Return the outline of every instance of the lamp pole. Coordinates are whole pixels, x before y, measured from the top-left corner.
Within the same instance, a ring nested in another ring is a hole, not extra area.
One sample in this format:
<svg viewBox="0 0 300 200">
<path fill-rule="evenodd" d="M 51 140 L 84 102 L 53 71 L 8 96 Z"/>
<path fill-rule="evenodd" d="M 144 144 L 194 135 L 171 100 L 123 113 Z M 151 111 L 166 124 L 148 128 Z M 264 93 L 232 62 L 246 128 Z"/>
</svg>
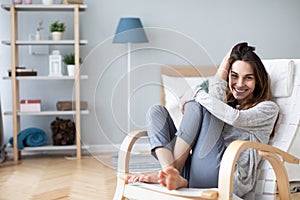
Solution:
<svg viewBox="0 0 300 200">
<path fill-rule="evenodd" d="M 131 44 L 129 41 L 128 45 L 128 49 L 127 56 L 128 54 L 127 61 L 127 92 L 127 115 L 128 113 L 127 122 L 127 131 L 128 133 L 132 130 L 130 130 L 131 126 L 131 105 L 130 101 L 131 97 L 131 74 L 130 76 L 131 68 Z"/>
</svg>

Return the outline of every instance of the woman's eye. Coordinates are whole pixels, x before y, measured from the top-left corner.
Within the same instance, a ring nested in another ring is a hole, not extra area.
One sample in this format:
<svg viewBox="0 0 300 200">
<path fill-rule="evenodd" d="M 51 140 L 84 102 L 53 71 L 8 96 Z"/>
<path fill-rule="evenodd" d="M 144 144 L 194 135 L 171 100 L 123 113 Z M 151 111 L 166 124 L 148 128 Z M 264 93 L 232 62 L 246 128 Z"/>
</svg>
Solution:
<svg viewBox="0 0 300 200">
<path fill-rule="evenodd" d="M 233 78 L 237 78 L 239 77 L 235 74 L 231 74 L 231 77 Z"/>
</svg>

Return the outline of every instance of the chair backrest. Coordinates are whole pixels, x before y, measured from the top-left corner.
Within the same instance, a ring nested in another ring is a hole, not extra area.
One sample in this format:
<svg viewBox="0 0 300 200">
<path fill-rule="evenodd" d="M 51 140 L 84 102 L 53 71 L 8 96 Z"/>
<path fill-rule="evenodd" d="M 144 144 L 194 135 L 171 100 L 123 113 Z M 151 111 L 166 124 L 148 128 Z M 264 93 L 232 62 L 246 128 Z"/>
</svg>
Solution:
<svg viewBox="0 0 300 200">
<path fill-rule="evenodd" d="M 280 106 L 280 113 L 275 128 L 274 138 L 271 138 L 270 145 L 274 146 L 292 154 L 297 157 L 300 157 L 300 131 L 299 127 L 300 117 L 300 104 L 299 100 L 300 94 L 300 59 L 283 59 L 277 60 L 263 60 L 265 66 L 270 75 L 272 92 L 274 95 L 274 101 Z M 258 179 L 255 188 L 247 195 L 245 199 L 255 199 L 257 200 L 276 199 L 277 186 L 274 172 L 270 164 L 266 160 L 262 160 L 259 167 Z M 286 167 L 291 185 L 293 190 L 299 190 L 300 186 L 300 166 L 298 165 L 286 164 Z"/>
</svg>

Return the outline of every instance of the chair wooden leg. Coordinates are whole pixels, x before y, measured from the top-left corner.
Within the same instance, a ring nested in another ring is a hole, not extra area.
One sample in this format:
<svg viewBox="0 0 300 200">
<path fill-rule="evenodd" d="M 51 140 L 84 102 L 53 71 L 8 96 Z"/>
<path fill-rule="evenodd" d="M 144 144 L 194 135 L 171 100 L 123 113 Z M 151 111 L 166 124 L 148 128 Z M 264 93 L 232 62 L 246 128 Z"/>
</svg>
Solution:
<svg viewBox="0 0 300 200">
<path fill-rule="evenodd" d="M 227 148 L 223 156 L 221 163 L 219 174 L 219 199 L 232 199 L 233 185 L 233 175 L 235 168 L 236 163 L 239 156 L 242 151 L 248 148 L 251 148 L 259 150 L 260 155 L 268 160 L 271 164 L 275 172 L 277 180 L 280 199 L 285 200 L 290 200 L 290 190 L 289 185 L 288 178 L 283 162 L 286 162 L 295 164 L 299 164 L 299 159 L 293 156 L 288 153 L 276 148 L 269 145 L 255 142 L 243 141 L 233 141 Z"/>
<path fill-rule="evenodd" d="M 125 200 L 124 194 L 125 186 L 127 183 L 125 180 L 125 175 L 130 172 L 129 171 L 129 164 L 130 154 L 134 144 L 138 139 L 142 137 L 147 136 L 147 132 L 145 131 L 133 131 L 126 136 L 121 145 L 118 156 L 118 173 L 117 184 L 113 200 Z"/>
<path fill-rule="evenodd" d="M 127 184 L 125 180 L 126 179 L 121 178 L 121 174 L 118 174 L 117 185 L 115 191 L 114 197 L 113 200 L 123 200 L 127 199 L 122 195 L 124 194 L 125 184 Z"/>
</svg>

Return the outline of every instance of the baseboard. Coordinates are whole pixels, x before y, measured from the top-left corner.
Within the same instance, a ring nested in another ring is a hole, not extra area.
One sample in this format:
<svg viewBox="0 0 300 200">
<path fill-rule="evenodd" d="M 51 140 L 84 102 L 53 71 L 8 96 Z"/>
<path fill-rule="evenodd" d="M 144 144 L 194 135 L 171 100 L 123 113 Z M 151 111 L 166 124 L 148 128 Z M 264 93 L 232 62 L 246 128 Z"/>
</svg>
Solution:
<svg viewBox="0 0 300 200">
<path fill-rule="evenodd" d="M 84 151 L 86 151 L 92 154 L 93 153 L 107 153 L 118 152 L 120 148 L 121 144 L 102 144 L 100 145 L 89 145 L 89 147 Z M 137 152 L 135 153 L 149 151 L 150 149 L 150 147 L 149 143 L 138 143 L 133 146 L 132 152 Z"/>
<path fill-rule="evenodd" d="M 22 155 L 31 155 L 48 154 L 46 155 L 60 154 L 75 155 L 76 153 L 76 147 L 75 145 L 68 149 L 64 149 L 56 148 L 58 149 L 52 148 L 43 147 L 31 148 L 26 148 L 22 151 Z M 89 145 L 83 144 L 82 147 L 82 154 L 91 154 L 112 153 L 118 153 L 118 152 L 120 148 L 121 144 L 107 144 L 93 145 Z M 132 152 L 135 153 L 145 152 L 149 152 L 151 146 L 147 143 L 136 143 L 133 147 Z M 7 153 L 10 155 L 14 154 L 13 153 L 13 148 L 6 148 Z"/>
</svg>

